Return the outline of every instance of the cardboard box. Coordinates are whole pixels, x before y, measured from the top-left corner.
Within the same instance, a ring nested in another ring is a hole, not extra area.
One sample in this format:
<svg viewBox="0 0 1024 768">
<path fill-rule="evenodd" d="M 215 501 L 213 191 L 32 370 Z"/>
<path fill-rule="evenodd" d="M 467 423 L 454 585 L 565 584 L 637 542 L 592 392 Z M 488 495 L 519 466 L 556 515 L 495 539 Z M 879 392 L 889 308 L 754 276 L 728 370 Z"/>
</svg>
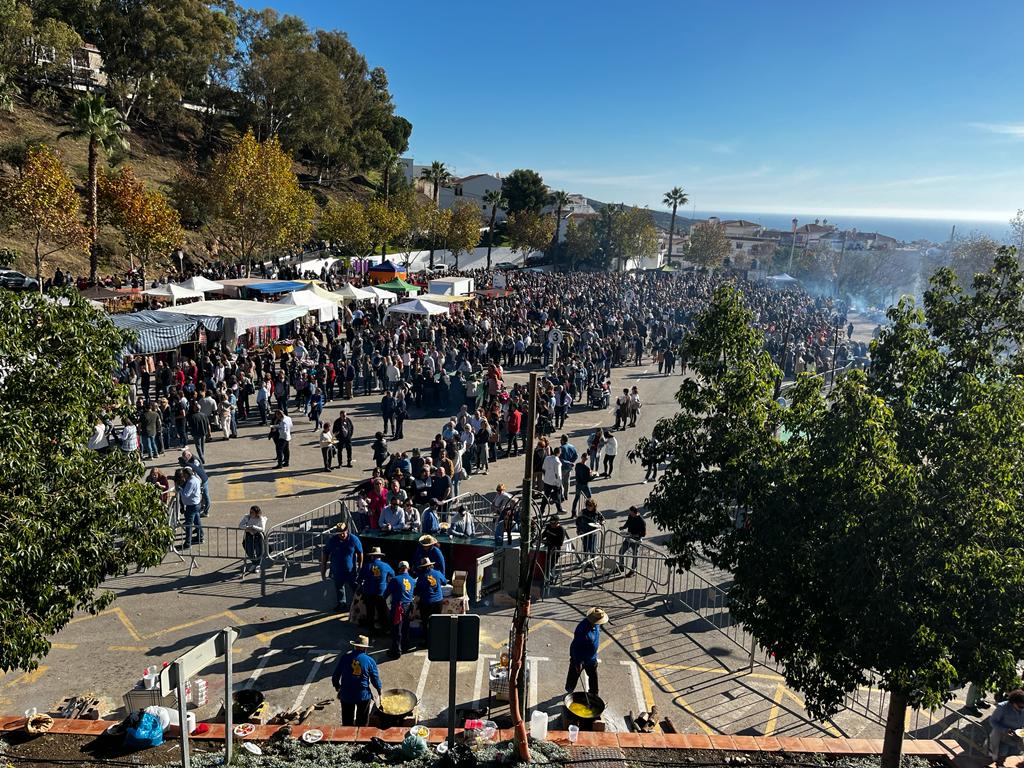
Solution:
<svg viewBox="0 0 1024 768">
<path fill-rule="evenodd" d="M 445 598 L 442 602 L 440 613 L 450 615 L 464 615 L 469 613 L 469 605 L 467 595 L 460 597 L 453 597 Z"/>
<path fill-rule="evenodd" d="M 466 595 L 466 586 L 468 579 L 468 572 L 464 571 L 455 571 L 451 581 L 453 588 L 452 593 L 454 597 L 462 597 Z"/>
</svg>

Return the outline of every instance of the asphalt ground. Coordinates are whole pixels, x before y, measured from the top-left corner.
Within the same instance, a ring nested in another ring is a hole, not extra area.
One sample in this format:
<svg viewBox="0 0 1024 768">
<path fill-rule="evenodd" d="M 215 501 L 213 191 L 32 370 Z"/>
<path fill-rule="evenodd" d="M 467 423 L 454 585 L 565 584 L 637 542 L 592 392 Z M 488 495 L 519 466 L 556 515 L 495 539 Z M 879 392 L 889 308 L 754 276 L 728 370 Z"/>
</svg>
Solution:
<svg viewBox="0 0 1024 768">
<path fill-rule="evenodd" d="M 111 608 L 97 616 L 81 615 L 54 638 L 51 653 L 33 673 L 11 672 L 0 678 L 0 712 L 17 713 L 31 707 L 49 711 L 66 696 L 92 696 L 101 699 L 101 714 L 116 712 L 146 667 L 170 661 L 226 625 L 240 630 L 234 653 L 235 688 L 255 687 L 265 693 L 272 711 L 300 708 L 321 701 L 331 702 L 312 716 L 312 722 L 335 723 L 341 721 L 330 678 L 337 658 L 362 631 L 331 610 L 335 598 L 314 572 L 285 581 L 271 580 L 264 598 L 256 576 L 241 577 L 237 560 L 201 559 L 190 576 L 187 564 L 171 552 L 161 566 L 107 583 L 118 597 Z M 529 706 L 560 715 L 571 633 L 590 606 L 603 606 L 612 617 L 603 634 L 599 680 L 609 728 L 623 730 L 627 716 L 656 706 L 680 731 L 735 734 L 879 736 L 882 729 L 868 719 L 845 713 L 829 723 L 816 723 L 807 716 L 798 693 L 791 691 L 771 664 L 750 663 L 747 638 L 721 629 L 721 620 L 699 616 L 668 600 L 667 589 L 652 590 L 629 579 L 610 577 L 584 589 L 552 596 L 535 603 L 529 638 Z M 207 444 L 213 506 L 206 525 L 234 527 L 252 503 L 261 505 L 271 525 L 335 499 L 371 472 L 370 442 L 379 425 L 377 394 L 343 403 L 355 422 L 355 467 L 324 473 L 313 424 L 296 414 L 291 467 L 276 471 L 273 444 L 259 423 L 240 424 L 239 438 Z M 644 365 L 613 370 L 613 392 L 637 384 L 644 404 L 637 427 L 618 433 L 620 448 L 613 477 L 594 483 L 595 497 L 612 530 L 617 529 L 631 504 L 642 505 L 650 486 L 643 483 L 643 468 L 626 460 L 625 453 L 663 417 L 675 412 L 674 393 L 682 378 L 659 375 L 649 356 Z M 430 663 L 423 652 L 387 659 L 388 638 L 377 635 L 372 646 L 385 686 L 411 689 L 420 696 L 420 721 L 443 726 L 448 706 L 448 663 Z M 500 724 L 508 721 L 507 705 L 489 700 L 488 667 L 507 640 L 512 611 L 487 600 L 470 608 L 482 617 L 480 660 L 457 665 L 457 708 L 490 710 Z M 499 481 L 518 486 L 524 473 L 522 457 L 492 462 L 489 474 L 463 480 L 461 491 L 491 492 Z M 405 424 L 405 439 L 391 444 L 397 449 L 426 448 L 447 415 L 413 412 Z M 613 426 L 612 411 L 591 410 L 584 404 L 573 407 L 564 430 L 579 449 L 595 426 Z M 210 704 L 198 712 L 200 719 L 213 716 L 224 697 L 223 665 L 219 662 L 200 674 L 208 681 Z M 172 470 L 177 454 L 169 451 L 156 464 Z M 330 402 L 325 415 L 333 419 L 342 403 Z M 526 381 L 525 370 L 506 374 L 511 381 Z M 657 547 L 662 533 L 651 528 L 649 540 Z M 722 574 L 704 573 L 711 582 L 722 581 Z"/>
</svg>

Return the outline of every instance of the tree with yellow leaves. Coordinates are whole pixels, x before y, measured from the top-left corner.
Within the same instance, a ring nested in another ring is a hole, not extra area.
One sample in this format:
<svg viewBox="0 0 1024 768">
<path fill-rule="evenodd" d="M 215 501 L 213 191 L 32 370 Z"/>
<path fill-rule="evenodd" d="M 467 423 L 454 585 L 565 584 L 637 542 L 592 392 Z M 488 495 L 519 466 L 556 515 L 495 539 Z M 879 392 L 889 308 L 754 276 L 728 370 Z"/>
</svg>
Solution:
<svg viewBox="0 0 1024 768">
<path fill-rule="evenodd" d="M 282 149 L 276 136 L 259 143 L 250 130 L 228 151 L 215 160 L 210 177 L 210 197 L 216 214 L 211 229 L 229 255 L 238 263 L 249 263 L 262 249 L 280 249 L 300 243 L 309 232 L 315 206 L 309 193 L 301 189 L 292 167 L 292 160 Z"/>
<path fill-rule="evenodd" d="M 317 231 L 320 238 L 331 243 L 349 256 L 362 257 L 370 252 L 374 243 L 373 236 L 364 206 L 355 199 L 348 198 L 338 202 L 330 201 L 322 211 Z"/>
<path fill-rule="evenodd" d="M 74 184 L 56 152 L 45 144 L 28 147 L 20 175 L 0 182 L 0 219 L 8 221 L 8 228 L 18 231 L 32 238 L 34 246 L 35 273 L 41 292 L 44 260 L 52 254 L 65 249 L 84 250 L 88 244 L 88 236 L 80 220 L 80 199 L 75 189 Z"/>
<path fill-rule="evenodd" d="M 399 239 L 404 231 L 409 228 L 409 222 L 402 211 L 392 207 L 380 199 L 373 199 L 366 204 L 365 215 L 370 234 L 371 246 L 371 252 L 375 252 L 378 247 L 386 252 L 386 246 L 394 240 Z"/>
<path fill-rule="evenodd" d="M 163 193 L 149 189 L 136 177 L 132 168 L 128 165 L 115 174 L 101 174 L 98 179 L 98 194 L 104 218 L 120 232 L 123 244 L 130 260 L 138 259 L 142 285 L 146 286 L 146 268 L 156 260 L 165 259 L 173 248 L 180 244 L 183 234 L 178 213 Z"/>
<path fill-rule="evenodd" d="M 470 252 L 479 244 L 480 238 L 481 217 L 476 205 L 468 202 L 462 202 L 453 209 L 448 228 L 446 240 L 447 248 L 454 258 L 454 267 L 458 270 L 460 254 Z"/>
</svg>

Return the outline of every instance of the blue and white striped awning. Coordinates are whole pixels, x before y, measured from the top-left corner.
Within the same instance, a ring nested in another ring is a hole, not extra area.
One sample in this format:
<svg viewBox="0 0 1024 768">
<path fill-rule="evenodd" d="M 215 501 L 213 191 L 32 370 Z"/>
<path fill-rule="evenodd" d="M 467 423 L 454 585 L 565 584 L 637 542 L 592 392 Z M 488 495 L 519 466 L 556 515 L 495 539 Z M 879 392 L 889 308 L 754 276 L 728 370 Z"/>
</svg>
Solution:
<svg viewBox="0 0 1024 768">
<path fill-rule="evenodd" d="M 147 310 L 128 314 L 112 315 L 110 319 L 116 327 L 131 332 L 134 338 L 125 348 L 125 352 L 131 354 L 152 354 L 160 352 L 175 350 L 182 345 L 196 340 L 200 326 L 212 331 L 220 330 L 223 322 L 221 318 L 215 317 L 183 315 L 165 311 L 153 311 Z"/>
</svg>

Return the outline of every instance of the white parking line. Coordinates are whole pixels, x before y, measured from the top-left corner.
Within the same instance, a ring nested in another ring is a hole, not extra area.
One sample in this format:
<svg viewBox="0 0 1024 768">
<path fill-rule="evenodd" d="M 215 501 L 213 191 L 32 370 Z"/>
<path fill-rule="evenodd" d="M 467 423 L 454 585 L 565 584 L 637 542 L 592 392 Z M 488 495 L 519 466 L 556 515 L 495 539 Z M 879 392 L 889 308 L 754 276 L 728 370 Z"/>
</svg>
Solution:
<svg viewBox="0 0 1024 768">
<path fill-rule="evenodd" d="M 327 659 L 327 654 L 321 654 L 316 657 L 304 684 L 299 693 L 292 708 L 292 711 L 298 711 L 300 708 L 304 699 L 322 664 Z"/>
<path fill-rule="evenodd" d="M 246 689 L 252 688 L 264 670 L 272 656 L 279 653 L 280 649 L 268 649 L 262 656 L 258 665 L 244 685 L 245 690 Z"/>
<path fill-rule="evenodd" d="M 638 715 L 642 712 L 646 711 L 645 702 L 642 690 L 639 674 L 639 670 L 635 661 L 629 660 L 621 660 L 620 664 L 626 666 L 631 680 L 637 707 L 635 714 Z"/>
<path fill-rule="evenodd" d="M 478 658 L 474 682 L 473 697 L 474 707 L 479 707 L 482 693 L 482 685 L 484 673 L 489 664 L 490 659 L 494 657 L 482 655 Z"/>
<path fill-rule="evenodd" d="M 538 696 L 539 673 L 538 666 L 539 662 L 551 660 L 546 657 L 529 657 L 530 669 L 530 677 L 528 697 L 528 708 L 532 709 L 536 707 Z"/>
<path fill-rule="evenodd" d="M 415 692 L 417 699 L 422 702 L 430 667 L 430 661 L 425 652 L 418 652 L 414 655 L 418 656 L 422 655 L 423 659 L 423 664 Z"/>
</svg>

